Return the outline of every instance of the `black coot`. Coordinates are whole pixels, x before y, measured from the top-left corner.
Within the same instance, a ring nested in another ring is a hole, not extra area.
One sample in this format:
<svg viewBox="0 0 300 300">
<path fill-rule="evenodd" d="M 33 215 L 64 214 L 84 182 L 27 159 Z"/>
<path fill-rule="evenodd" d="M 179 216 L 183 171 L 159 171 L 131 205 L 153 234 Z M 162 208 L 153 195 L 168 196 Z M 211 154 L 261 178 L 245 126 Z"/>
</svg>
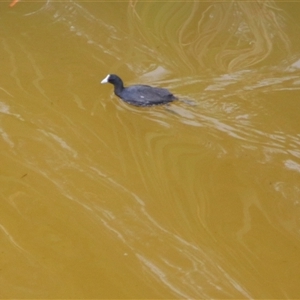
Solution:
<svg viewBox="0 0 300 300">
<path fill-rule="evenodd" d="M 123 82 L 119 76 L 113 74 L 110 74 L 100 82 L 103 83 L 110 83 L 114 85 L 114 93 L 126 102 L 133 105 L 140 106 L 148 106 L 162 104 L 166 103 L 171 102 L 177 99 L 175 96 L 166 89 L 153 87 L 146 85 L 133 85 L 128 87 L 124 87 Z"/>
</svg>

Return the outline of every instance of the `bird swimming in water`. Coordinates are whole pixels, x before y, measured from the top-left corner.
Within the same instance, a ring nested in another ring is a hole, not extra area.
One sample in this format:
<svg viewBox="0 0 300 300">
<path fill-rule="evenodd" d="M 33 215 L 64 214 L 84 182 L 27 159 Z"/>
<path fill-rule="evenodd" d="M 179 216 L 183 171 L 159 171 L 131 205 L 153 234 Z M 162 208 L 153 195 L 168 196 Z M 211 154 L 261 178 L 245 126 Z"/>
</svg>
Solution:
<svg viewBox="0 0 300 300">
<path fill-rule="evenodd" d="M 118 76 L 114 74 L 108 74 L 100 83 L 110 83 L 114 85 L 114 92 L 116 96 L 117 96 L 126 102 L 132 105 L 139 106 L 149 106 L 169 103 L 178 99 L 166 89 L 162 88 L 153 87 L 146 85 L 135 85 L 124 87 L 122 79 Z"/>
</svg>

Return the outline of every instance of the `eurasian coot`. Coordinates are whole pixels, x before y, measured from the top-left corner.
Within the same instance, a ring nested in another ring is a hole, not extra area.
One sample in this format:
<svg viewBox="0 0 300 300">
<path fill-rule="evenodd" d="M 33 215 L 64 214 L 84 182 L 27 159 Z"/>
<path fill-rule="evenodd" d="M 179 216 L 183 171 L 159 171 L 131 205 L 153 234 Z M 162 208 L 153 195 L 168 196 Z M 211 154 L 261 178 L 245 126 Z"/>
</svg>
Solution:
<svg viewBox="0 0 300 300">
<path fill-rule="evenodd" d="M 114 93 L 126 102 L 133 105 L 140 106 L 148 106 L 162 104 L 166 103 L 171 102 L 177 99 L 175 96 L 166 89 L 153 87 L 146 85 L 133 85 L 128 87 L 124 87 L 123 82 L 119 76 L 112 74 L 110 74 L 101 81 L 101 83 L 110 83 L 114 85 Z"/>
</svg>

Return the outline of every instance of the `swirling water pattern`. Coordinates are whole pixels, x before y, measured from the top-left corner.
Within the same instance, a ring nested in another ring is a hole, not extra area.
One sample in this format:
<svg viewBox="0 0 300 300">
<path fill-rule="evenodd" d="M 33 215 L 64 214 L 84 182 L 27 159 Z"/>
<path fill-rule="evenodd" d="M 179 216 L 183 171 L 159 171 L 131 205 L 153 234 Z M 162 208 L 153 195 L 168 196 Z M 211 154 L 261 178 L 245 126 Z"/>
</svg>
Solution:
<svg viewBox="0 0 300 300">
<path fill-rule="evenodd" d="M 299 202 L 300 142 L 297 95 L 300 85 L 299 56 L 293 54 L 291 44 L 296 48 L 284 11 L 273 3 L 225 3 L 177 2 L 154 3 L 133 1 L 120 3 L 48 2 L 41 3 L 19 3 L 11 10 L 3 8 L 1 35 L 2 79 L 0 85 L 0 140 L 2 157 L 0 234 L 2 240 L 0 282 L 0 297 L 44 297 L 193 298 L 293 298 L 298 294 L 299 234 Z M 182 99 L 168 107 L 135 108 L 122 103 L 112 93 L 111 87 L 100 87 L 99 80 L 110 72 L 121 73 L 128 84 L 138 82 L 168 87 Z"/>
</svg>

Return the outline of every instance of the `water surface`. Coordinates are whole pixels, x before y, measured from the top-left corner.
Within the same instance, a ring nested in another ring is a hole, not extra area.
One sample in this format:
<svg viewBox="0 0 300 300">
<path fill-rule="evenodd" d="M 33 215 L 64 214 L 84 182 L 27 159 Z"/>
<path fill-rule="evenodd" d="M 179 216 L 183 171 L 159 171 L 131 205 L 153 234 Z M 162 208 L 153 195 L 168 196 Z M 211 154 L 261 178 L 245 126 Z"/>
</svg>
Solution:
<svg viewBox="0 0 300 300">
<path fill-rule="evenodd" d="M 22 0 L 11 9 L 7 3 L 0 3 L 1 62 L 0 101 L 0 151 L 1 155 L 0 224 L 1 245 L 0 254 L 0 298 L 295 298 L 299 297 L 300 255 L 300 131 L 299 116 L 300 63 L 297 15 L 298 3 L 217 2 L 109 2 L 43 1 L 31 3 Z M 100 85 L 100 81 L 109 73 L 119 74 L 127 84 L 143 83 L 170 89 L 181 100 L 168 106 L 140 108 L 127 105 L 115 96 L 110 85 Z"/>
</svg>

